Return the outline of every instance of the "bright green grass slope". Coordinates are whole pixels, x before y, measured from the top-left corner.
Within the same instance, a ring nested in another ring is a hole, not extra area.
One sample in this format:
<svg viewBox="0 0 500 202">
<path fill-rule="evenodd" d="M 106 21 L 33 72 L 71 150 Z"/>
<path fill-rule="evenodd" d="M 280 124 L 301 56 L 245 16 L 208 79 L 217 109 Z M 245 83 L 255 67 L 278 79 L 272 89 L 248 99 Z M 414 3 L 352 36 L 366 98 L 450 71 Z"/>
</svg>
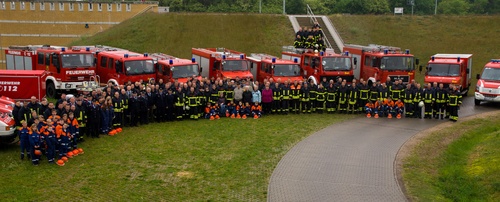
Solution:
<svg viewBox="0 0 500 202">
<path fill-rule="evenodd" d="M 473 54 L 473 65 L 471 91 L 473 91 L 476 83 L 475 76 L 477 73 L 481 73 L 482 67 L 493 58 L 500 58 L 500 22 L 500 16 L 388 16 L 365 16 L 335 15 L 329 17 L 339 32 L 345 43 L 366 45 L 371 43 L 401 47 L 403 49 L 410 49 L 412 53 L 421 60 L 421 65 L 425 66 L 431 55 L 438 53 L 468 53 Z M 424 70 L 422 74 L 417 74 L 419 81 L 423 81 Z"/>
<path fill-rule="evenodd" d="M 0 201 L 265 201 L 267 196 L 267 186 L 272 172 L 285 153 L 297 143 L 314 132 L 334 123 L 355 117 L 355 115 L 309 114 L 307 115 L 271 115 L 255 120 L 251 118 L 245 120 L 225 118 L 213 121 L 205 120 L 189 120 L 166 123 L 156 123 L 134 128 L 126 128 L 114 137 L 106 136 L 99 139 L 90 139 L 79 145 L 85 149 L 85 154 L 73 158 L 63 167 L 48 164 L 45 157 L 39 166 L 34 168 L 28 160 L 19 161 L 19 147 L 15 145 L 9 146 L 0 146 Z"/>
<path fill-rule="evenodd" d="M 196 47 L 200 48 L 217 47 L 223 47 L 235 50 L 249 54 L 259 52 L 280 56 L 281 46 L 293 43 L 293 30 L 286 16 L 274 15 L 226 14 L 228 15 L 202 14 L 159 14 L 149 13 L 126 21 L 118 25 L 111 29 L 89 38 L 83 38 L 72 45 L 83 45 L 102 44 L 119 47 L 138 52 L 161 52 L 183 58 L 191 58 L 191 48 Z"/>
</svg>

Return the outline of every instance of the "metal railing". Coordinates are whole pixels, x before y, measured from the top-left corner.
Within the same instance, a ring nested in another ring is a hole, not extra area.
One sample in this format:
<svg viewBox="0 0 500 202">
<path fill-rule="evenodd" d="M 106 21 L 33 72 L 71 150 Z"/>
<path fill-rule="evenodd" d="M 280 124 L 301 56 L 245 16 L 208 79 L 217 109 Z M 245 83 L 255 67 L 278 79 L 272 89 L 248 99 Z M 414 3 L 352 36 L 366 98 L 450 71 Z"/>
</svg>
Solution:
<svg viewBox="0 0 500 202">
<path fill-rule="evenodd" d="M 307 3 L 307 15 L 310 19 L 311 23 L 314 24 L 316 22 L 318 22 L 316 17 L 312 11 L 309 5 Z M 325 35 L 324 31 L 321 28 L 321 32 L 323 36 L 323 39 L 327 48 L 332 49 L 332 46 L 328 39 Z"/>
</svg>

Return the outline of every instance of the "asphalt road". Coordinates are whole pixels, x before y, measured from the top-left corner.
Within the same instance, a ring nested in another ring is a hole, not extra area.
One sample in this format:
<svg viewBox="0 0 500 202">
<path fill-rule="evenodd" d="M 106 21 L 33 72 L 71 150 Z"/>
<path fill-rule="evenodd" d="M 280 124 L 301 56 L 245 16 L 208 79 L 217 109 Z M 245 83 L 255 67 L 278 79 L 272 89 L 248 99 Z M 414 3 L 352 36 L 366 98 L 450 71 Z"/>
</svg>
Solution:
<svg viewBox="0 0 500 202">
<path fill-rule="evenodd" d="M 268 189 L 268 202 L 317 201 L 407 201 L 397 182 L 394 162 L 399 148 L 411 137 L 421 131 L 449 120 L 402 118 L 404 119 L 370 118 L 362 117 L 332 125 L 312 135 L 295 145 L 281 160 L 273 172 Z M 473 97 L 465 97 L 459 113 L 460 118 L 484 112 L 500 109 L 497 104 L 485 104 L 475 107 Z"/>
</svg>

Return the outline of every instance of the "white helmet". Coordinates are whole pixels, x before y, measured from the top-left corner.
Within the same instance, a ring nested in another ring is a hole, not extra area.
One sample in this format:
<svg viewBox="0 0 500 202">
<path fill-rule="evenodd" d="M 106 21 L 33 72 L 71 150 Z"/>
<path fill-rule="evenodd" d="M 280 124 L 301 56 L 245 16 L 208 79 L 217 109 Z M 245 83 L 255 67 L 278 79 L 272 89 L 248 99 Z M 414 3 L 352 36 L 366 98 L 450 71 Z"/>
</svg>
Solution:
<svg viewBox="0 0 500 202">
<path fill-rule="evenodd" d="M 422 101 L 421 100 L 418 104 L 418 105 L 420 108 L 425 106 L 424 102 Z"/>
</svg>

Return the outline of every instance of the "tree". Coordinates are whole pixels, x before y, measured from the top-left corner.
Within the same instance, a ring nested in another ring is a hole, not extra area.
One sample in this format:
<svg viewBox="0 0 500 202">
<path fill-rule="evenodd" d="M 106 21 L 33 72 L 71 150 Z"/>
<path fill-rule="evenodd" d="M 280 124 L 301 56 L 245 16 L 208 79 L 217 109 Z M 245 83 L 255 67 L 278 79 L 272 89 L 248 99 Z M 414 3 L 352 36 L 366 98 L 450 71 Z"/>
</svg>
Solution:
<svg viewBox="0 0 500 202">
<path fill-rule="evenodd" d="M 468 13 L 470 6 L 469 2 L 468 2 L 464 0 L 444 0 L 438 5 L 438 9 L 441 14 L 448 14 L 463 15 L 468 14 Z"/>
</svg>

